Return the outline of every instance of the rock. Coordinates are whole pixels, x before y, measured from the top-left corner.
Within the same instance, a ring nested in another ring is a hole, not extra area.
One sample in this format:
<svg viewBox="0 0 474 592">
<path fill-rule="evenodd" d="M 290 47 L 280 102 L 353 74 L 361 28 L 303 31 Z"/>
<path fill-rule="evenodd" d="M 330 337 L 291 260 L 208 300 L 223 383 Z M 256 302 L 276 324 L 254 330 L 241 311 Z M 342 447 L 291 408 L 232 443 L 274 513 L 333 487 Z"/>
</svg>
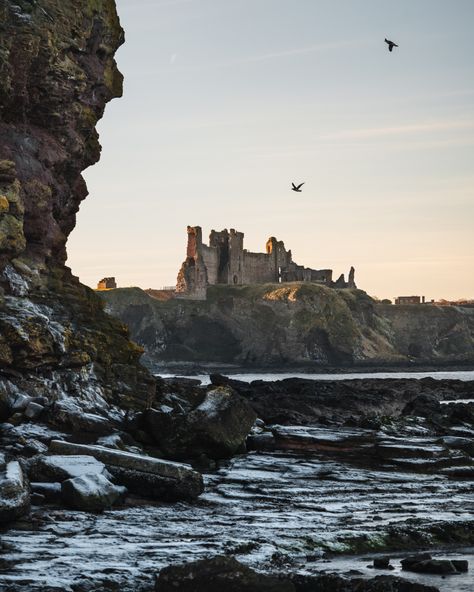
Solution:
<svg viewBox="0 0 474 592">
<path fill-rule="evenodd" d="M 15 399 L 12 406 L 12 411 L 15 412 L 24 412 L 28 405 L 32 400 L 32 398 L 28 396 L 23 394 L 19 394 Z"/>
<path fill-rule="evenodd" d="M 31 482 L 31 488 L 32 492 L 42 495 L 47 503 L 59 503 L 61 500 L 61 483 L 47 483 Z"/>
<path fill-rule="evenodd" d="M 24 412 L 25 417 L 26 417 L 31 420 L 37 419 L 42 413 L 44 411 L 44 407 L 41 405 L 32 401 L 27 405 L 27 406 Z"/>
<path fill-rule="evenodd" d="M 413 565 L 422 561 L 432 560 L 431 554 L 427 553 L 419 553 L 417 554 L 411 555 L 401 560 L 402 569 L 409 569 Z"/>
<path fill-rule="evenodd" d="M 226 387 L 216 387 L 209 390 L 201 401 L 181 402 L 170 401 L 175 407 L 163 406 L 159 409 L 151 409 L 145 413 L 145 422 L 149 432 L 153 437 L 161 450 L 168 456 L 172 458 L 187 458 L 196 457 L 204 454 L 210 458 L 215 459 L 230 457 L 242 448 L 256 418 L 256 414 L 245 400 Z"/>
<path fill-rule="evenodd" d="M 249 435 L 246 442 L 247 448 L 249 450 L 270 451 L 275 450 L 276 446 L 275 436 L 270 432 L 265 432 L 254 434 Z"/>
<path fill-rule="evenodd" d="M 48 401 L 58 400 L 63 394 L 91 402 L 101 396 L 112 405 L 143 409 L 154 394 L 154 379 L 140 363 L 141 348 L 129 341 L 127 327 L 105 313 L 100 299 L 93 291 L 82 285 L 66 266 L 66 241 L 76 223 L 76 214 L 88 191 L 81 172 L 99 160 L 101 149 L 95 127 L 109 101 L 122 94 L 122 79 L 113 56 L 125 38 L 112 0 L 66 2 L 59 0 L 0 1 L 0 301 L 0 392 L 11 383 L 20 392 L 47 397 Z M 5 418 L 0 399 L 0 420 Z M 38 385 L 42 385 L 42 393 L 34 393 Z"/>
<path fill-rule="evenodd" d="M 108 478 L 110 476 L 107 472 L 105 465 L 92 456 L 80 455 L 52 455 L 50 456 L 41 456 L 34 458 L 29 467 L 29 475 L 31 480 L 45 482 L 61 482 L 67 479 L 73 478 L 84 475 L 97 474 L 101 474 Z"/>
<path fill-rule="evenodd" d="M 290 574 L 279 577 L 260 574 L 245 566 L 232 557 L 215 557 L 182 565 L 168 567 L 161 570 L 155 581 L 155 592 L 294 592 L 439 592 L 438 588 L 408 581 L 404 579 L 392 576 L 378 576 L 368 580 L 361 578 L 348 578 L 335 574 L 320 574 L 308 576 Z M 349 572 L 349 576 L 358 575 Z"/>
<path fill-rule="evenodd" d="M 87 454 L 104 463 L 109 471 L 118 478 L 123 478 L 131 487 L 134 492 L 141 493 L 137 489 L 140 485 L 133 485 L 132 481 L 140 479 L 146 491 L 157 492 L 163 491 L 165 496 L 163 499 L 169 499 L 165 491 L 165 484 L 168 483 L 169 495 L 174 499 L 194 499 L 202 493 L 204 488 L 202 476 L 188 465 L 163 460 L 155 458 L 98 446 L 80 445 L 56 440 L 52 440 L 50 447 L 50 452 L 68 455 Z"/>
<path fill-rule="evenodd" d="M 373 559 L 373 567 L 376 569 L 390 569 L 390 557 L 378 557 Z"/>
<path fill-rule="evenodd" d="M 281 580 L 275 577 L 256 573 L 256 572 L 240 563 L 233 557 L 218 557 L 211 558 L 182 565 L 168 567 L 163 569 L 156 578 L 155 587 L 156 592 L 206 592 L 255 592 L 295 592 L 295 588 L 292 582 Z"/>
<path fill-rule="evenodd" d="M 467 466 L 459 466 L 447 467 L 440 469 L 440 473 L 452 479 L 474 479 L 474 466 L 471 465 Z"/>
<path fill-rule="evenodd" d="M 455 436 L 446 436 L 440 439 L 446 447 L 462 450 L 474 458 L 474 442 L 472 438 L 468 438 Z"/>
<path fill-rule="evenodd" d="M 42 494 L 35 492 L 33 492 L 30 497 L 31 503 L 31 505 L 41 505 L 46 501 L 46 497 Z"/>
<path fill-rule="evenodd" d="M 126 494 L 126 488 L 112 484 L 106 477 L 100 474 L 87 474 L 64 481 L 61 486 L 62 497 L 66 505 L 74 509 L 93 512 L 99 512 L 108 509 L 113 505 L 124 498 Z"/>
<path fill-rule="evenodd" d="M 9 522 L 14 520 L 29 512 L 30 506 L 30 497 L 28 481 L 24 474 L 20 464 L 16 461 L 12 461 L 7 464 L 4 463 L 3 455 L 0 455 L 0 523 Z"/>
<path fill-rule="evenodd" d="M 452 559 L 451 562 L 454 566 L 457 571 L 461 573 L 463 573 L 468 572 L 469 568 L 469 564 L 467 560 L 456 560 Z"/>
<path fill-rule="evenodd" d="M 420 554 L 405 558 L 401 561 L 402 569 L 419 573 L 436 574 L 442 575 L 455 574 L 460 572 L 451 560 L 443 559 L 434 559 L 428 554 Z M 467 562 L 461 561 L 459 564 L 463 571 L 467 571 Z"/>
<path fill-rule="evenodd" d="M 23 447 L 22 451 L 22 455 L 27 456 L 33 456 L 46 453 L 48 448 L 45 444 L 38 440 L 33 438 L 29 438 L 26 442 Z"/>
<path fill-rule="evenodd" d="M 51 409 L 49 422 L 54 425 L 61 427 L 73 432 L 86 432 L 101 435 L 108 435 L 115 431 L 116 427 L 113 422 L 109 419 L 100 415 L 80 411 L 62 403 L 58 403 Z"/>
</svg>

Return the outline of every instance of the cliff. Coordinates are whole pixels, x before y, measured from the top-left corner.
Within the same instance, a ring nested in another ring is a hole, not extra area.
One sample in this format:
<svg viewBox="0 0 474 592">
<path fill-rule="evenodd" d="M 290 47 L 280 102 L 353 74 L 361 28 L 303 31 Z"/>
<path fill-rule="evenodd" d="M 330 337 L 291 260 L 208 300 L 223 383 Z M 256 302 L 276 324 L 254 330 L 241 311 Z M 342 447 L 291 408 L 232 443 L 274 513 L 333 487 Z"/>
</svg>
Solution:
<svg viewBox="0 0 474 592">
<path fill-rule="evenodd" d="M 28 0 L 0 0 L 0 394 L 3 398 L 23 393 L 54 399 L 69 395 L 87 401 L 91 407 L 105 402 L 140 408 L 154 387 L 149 375 L 139 364 L 140 349 L 129 341 L 126 326 L 104 314 L 102 303 L 93 291 L 80 284 L 66 266 L 66 240 L 74 227 L 80 203 L 88 194 L 81 172 L 99 160 L 101 150 L 95 125 L 103 114 L 106 103 L 122 94 L 122 77 L 116 66 L 114 54 L 124 38 L 113 0 L 44 0 L 40 3 Z"/>
<path fill-rule="evenodd" d="M 209 288 L 207 301 L 168 300 L 158 301 L 137 288 L 113 290 L 103 294 L 107 311 L 128 324 L 133 338 L 145 348 L 149 364 L 188 361 L 260 366 L 285 365 L 332 365 L 434 363 L 474 362 L 474 310 L 451 307 L 425 306 L 386 306 L 377 303 L 361 290 L 337 290 L 310 283 L 290 283 L 255 286 L 213 286 Z"/>
</svg>

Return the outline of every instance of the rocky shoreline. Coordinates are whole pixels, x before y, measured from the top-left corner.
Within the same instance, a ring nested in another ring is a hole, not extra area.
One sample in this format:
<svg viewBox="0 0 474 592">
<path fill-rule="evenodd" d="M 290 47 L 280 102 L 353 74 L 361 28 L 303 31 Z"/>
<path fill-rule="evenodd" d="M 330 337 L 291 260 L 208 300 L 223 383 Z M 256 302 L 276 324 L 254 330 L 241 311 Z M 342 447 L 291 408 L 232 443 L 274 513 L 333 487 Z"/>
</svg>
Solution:
<svg viewBox="0 0 474 592">
<path fill-rule="evenodd" d="M 212 374 L 210 385 L 202 386 L 195 380 L 174 378 L 157 380 L 157 401 L 148 409 L 117 418 L 105 413 L 74 424 L 57 421 L 63 412 L 45 404 L 40 414 L 29 417 L 32 401 L 15 401 L 3 416 L 2 430 L 3 476 L 0 482 L 0 516 L 3 522 L 0 580 L 9 592 L 31 590 L 101 590 L 106 579 L 111 590 L 153 590 L 153 579 L 158 567 L 218 556 L 234 556 L 256 572 L 279 577 L 268 589 L 308 590 L 317 583 L 321 590 L 446 590 L 399 582 L 400 576 L 377 577 L 348 573 L 326 576 L 331 555 L 432 550 L 439 556 L 441 550 L 460 549 L 457 561 L 466 558 L 465 546 L 474 546 L 472 481 L 474 477 L 474 383 L 454 380 L 375 379 L 331 381 L 300 379 L 247 383 Z M 72 565 L 60 560 L 64 542 L 72 537 L 85 554 L 91 566 L 86 585 Z M 117 570 L 113 556 L 97 567 L 91 553 L 102 538 L 110 540 L 122 565 L 114 579 L 107 576 L 108 569 Z M 55 541 L 48 546 L 49 557 L 63 565 L 41 576 L 41 554 L 32 547 L 48 533 L 55 532 Z M 186 569 L 163 572 L 186 582 Z M 142 536 L 161 539 L 163 544 L 144 544 Z M 251 575 L 245 567 L 243 578 L 253 582 L 265 576 Z M 24 573 L 28 565 L 36 565 L 34 577 Z M 137 521 L 144 527 L 141 535 L 128 536 L 137 529 Z M 168 590 L 161 575 L 156 589 Z M 95 523 L 99 539 L 88 537 Z M 297 528 L 285 526 L 285 514 Z M 195 569 L 206 574 L 207 562 Z M 148 556 L 155 558 L 155 570 L 149 565 Z M 121 555 L 134 549 L 129 561 Z M 92 522 L 83 518 L 91 511 Z M 233 563 L 230 570 L 243 570 Z"/>
</svg>

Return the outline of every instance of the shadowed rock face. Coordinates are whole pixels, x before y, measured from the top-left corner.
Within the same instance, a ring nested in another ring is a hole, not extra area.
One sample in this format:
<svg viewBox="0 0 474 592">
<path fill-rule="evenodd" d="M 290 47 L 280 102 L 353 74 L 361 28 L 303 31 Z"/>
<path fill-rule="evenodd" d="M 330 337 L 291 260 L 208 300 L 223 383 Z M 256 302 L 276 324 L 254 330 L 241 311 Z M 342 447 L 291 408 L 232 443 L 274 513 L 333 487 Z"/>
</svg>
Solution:
<svg viewBox="0 0 474 592">
<path fill-rule="evenodd" d="M 430 305 L 394 306 L 378 304 L 363 291 L 350 289 L 338 290 L 308 282 L 239 286 L 217 285 L 208 287 L 206 300 L 186 300 L 178 298 L 165 301 L 154 298 L 138 288 L 115 289 L 101 293 L 107 311 L 127 324 L 134 339 L 145 348 L 147 362 L 153 367 L 163 368 L 168 362 L 225 363 L 249 367 L 334 366 L 431 364 L 474 363 L 474 308 Z"/>
<path fill-rule="evenodd" d="M 108 101 L 122 94 L 122 79 L 113 56 L 124 39 L 113 0 L 43 0 L 39 3 L 23 0 L 0 0 L 0 371 L 2 375 L 3 397 L 16 395 L 18 390 L 52 397 L 52 390 L 80 397 L 84 390 L 92 388 L 99 398 L 127 406 L 141 406 L 153 388 L 148 375 L 139 364 L 140 349 L 129 342 L 127 331 L 122 324 L 107 317 L 94 293 L 80 284 L 65 265 L 67 237 L 74 227 L 80 203 L 88 194 L 81 172 L 98 161 L 101 149 L 95 127 Z"/>
</svg>

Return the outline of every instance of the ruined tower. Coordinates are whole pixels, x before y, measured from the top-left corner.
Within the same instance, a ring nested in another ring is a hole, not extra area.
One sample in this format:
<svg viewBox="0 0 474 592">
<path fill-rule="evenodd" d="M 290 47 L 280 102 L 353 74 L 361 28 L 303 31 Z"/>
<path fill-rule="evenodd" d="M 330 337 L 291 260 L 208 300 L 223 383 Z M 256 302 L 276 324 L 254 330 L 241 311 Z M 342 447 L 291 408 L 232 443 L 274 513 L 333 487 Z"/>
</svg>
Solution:
<svg viewBox="0 0 474 592">
<path fill-rule="evenodd" d="M 265 253 L 255 253 L 244 249 L 244 234 L 233 229 L 218 231 L 212 230 L 209 237 L 209 245 L 205 245 L 202 240 L 202 230 L 200 226 L 193 227 L 187 226 L 188 237 L 186 257 L 178 274 L 176 292 L 179 297 L 205 298 L 207 286 L 217 284 L 234 285 L 305 281 L 323 284 L 329 287 L 344 288 L 355 288 L 353 267 L 349 274 L 349 281 L 345 283 L 344 274 L 335 282 L 332 281 L 332 269 L 317 270 L 298 265 L 292 259 L 291 250 L 286 250 L 283 241 L 279 241 L 273 236 L 267 240 Z"/>
</svg>

